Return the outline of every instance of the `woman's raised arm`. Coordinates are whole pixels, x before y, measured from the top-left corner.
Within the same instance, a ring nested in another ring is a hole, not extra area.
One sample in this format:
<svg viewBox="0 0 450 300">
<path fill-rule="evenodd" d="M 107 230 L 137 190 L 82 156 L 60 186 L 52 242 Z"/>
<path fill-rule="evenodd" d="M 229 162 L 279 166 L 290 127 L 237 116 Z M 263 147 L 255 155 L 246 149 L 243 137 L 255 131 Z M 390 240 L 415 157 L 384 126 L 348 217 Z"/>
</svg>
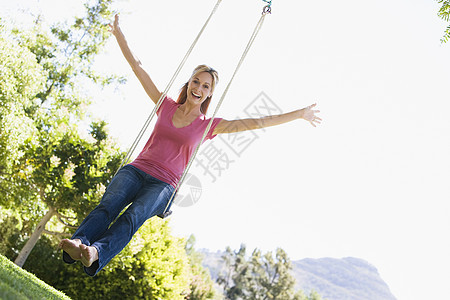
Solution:
<svg viewBox="0 0 450 300">
<path fill-rule="evenodd" d="M 213 134 L 232 133 L 263 128 L 282 124 L 299 119 L 303 119 L 309 122 L 314 127 L 321 123 L 322 119 L 316 116 L 315 114 L 321 111 L 312 109 L 317 105 L 315 104 L 306 107 L 298 110 L 283 114 L 254 119 L 240 119 L 228 121 L 229 120 L 221 120 L 214 130 Z"/>
<path fill-rule="evenodd" d="M 131 51 L 126 40 L 124 35 L 121 30 L 119 24 L 119 17 L 116 13 L 115 18 L 113 25 L 109 24 L 110 28 L 110 32 L 115 36 L 118 43 L 123 54 L 130 65 L 133 71 L 141 83 L 144 89 L 153 102 L 156 104 L 160 97 L 161 93 L 155 85 L 146 71 L 144 70 L 140 61 Z"/>
</svg>

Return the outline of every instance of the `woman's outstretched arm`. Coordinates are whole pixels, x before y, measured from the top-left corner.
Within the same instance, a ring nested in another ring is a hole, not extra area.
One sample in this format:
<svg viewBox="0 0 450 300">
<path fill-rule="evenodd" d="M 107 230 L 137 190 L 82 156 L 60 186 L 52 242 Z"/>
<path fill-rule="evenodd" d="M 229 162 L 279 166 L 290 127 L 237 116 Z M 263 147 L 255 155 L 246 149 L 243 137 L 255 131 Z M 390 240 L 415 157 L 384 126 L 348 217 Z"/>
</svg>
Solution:
<svg viewBox="0 0 450 300">
<path fill-rule="evenodd" d="M 268 127 L 282 124 L 299 119 L 303 119 L 309 122 L 312 126 L 316 127 L 316 125 L 321 123 L 322 119 L 316 116 L 315 114 L 321 111 L 312 109 L 317 105 L 314 104 L 304 108 L 294 111 L 287 113 L 276 115 L 253 119 L 241 119 L 229 121 L 227 120 L 221 120 L 214 130 L 213 134 L 232 133 Z"/>
<path fill-rule="evenodd" d="M 141 83 L 144 89 L 153 102 L 156 104 L 160 97 L 161 93 L 157 88 L 146 71 L 144 70 L 140 61 L 131 51 L 126 40 L 124 35 L 121 30 L 119 24 L 119 17 L 116 13 L 115 18 L 113 25 L 109 24 L 110 28 L 110 32 L 115 36 L 117 41 L 124 56 L 130 65 L 133 71 Z"/>
</svg>

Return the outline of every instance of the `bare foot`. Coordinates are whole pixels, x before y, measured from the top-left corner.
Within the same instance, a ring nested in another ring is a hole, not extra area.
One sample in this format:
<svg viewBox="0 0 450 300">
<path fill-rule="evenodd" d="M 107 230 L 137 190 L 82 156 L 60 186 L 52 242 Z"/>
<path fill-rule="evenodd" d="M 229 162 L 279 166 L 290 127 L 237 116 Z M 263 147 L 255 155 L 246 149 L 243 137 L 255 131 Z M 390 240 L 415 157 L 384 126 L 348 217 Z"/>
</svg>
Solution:
<svg viewBox="0 0 450 300">
<path fill-rule="evenodd" d="M 81 240 L 77 239 L 72 240 L 68 239 L 64 239 L 60 241 L 59 247 L 69 254 L 70 257 L 75 260 L 80 260 L 82 256 L 81 257 L 81 252 L 79 246 L 81 244 Z"/>
<path fill-rule="evenodd" d="M 98 252 L 96 248 L 91 246 L 87 246 L 83 244 L 81 244 L 80 243 L 79 248 L 81 252 L 81 261 L 84 266 L 89 267 L 97 260 L 98 260 Z"/>
</svg>

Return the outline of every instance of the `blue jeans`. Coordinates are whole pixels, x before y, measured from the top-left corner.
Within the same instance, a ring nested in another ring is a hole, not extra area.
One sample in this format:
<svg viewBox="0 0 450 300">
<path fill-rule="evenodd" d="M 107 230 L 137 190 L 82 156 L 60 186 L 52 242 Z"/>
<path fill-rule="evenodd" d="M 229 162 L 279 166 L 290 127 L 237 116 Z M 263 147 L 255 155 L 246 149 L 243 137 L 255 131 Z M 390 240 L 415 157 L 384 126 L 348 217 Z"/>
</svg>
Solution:
<svg viewBox="0 0 450 300">
<path fill-rule="evenodd" d="M 135 233 L 144 223 L 148 219 L 163 212 L 175 188 L 167 183 L 155 178 L 150 175 L 131 165 L 125 165 L 116 175 L 108 186 L 98 206 L 86 217 L 72 237 L 72 239 L 80 239 L 83 244 L 94 247 L 98 250 L 99 260 L 95 262 L 89 267 L 84 267 L 85 272 L 90 276 L 94 276 L 115 256 L 128 244 Z M 131 203 L 131 204 L 126 210 L 111 226 L 111 224 L 125 207 Z M 68 264 L 72 262 L 69 256 L 65 252 L 64 259 Z"/>
</svg>

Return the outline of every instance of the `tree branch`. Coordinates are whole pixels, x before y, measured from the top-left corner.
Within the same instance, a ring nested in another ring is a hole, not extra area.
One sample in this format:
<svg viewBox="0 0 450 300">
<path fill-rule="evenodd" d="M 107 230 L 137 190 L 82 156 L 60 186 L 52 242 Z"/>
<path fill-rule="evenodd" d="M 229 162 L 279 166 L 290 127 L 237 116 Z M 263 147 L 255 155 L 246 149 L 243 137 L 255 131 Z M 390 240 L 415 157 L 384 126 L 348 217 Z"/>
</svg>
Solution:
<svg viewBox="0 0 450 300">
<path fill-rule="evenodd" d="M 79 228 L 76 226 L 74 226 L 66 222 L 60 217 L 58 217 L 58 221 L 64 225 L 69 228 Z"/>
<path fill-rule="evenodd" d="M 42 232 L 46 234 L 55 236 L 60 237 L 69 237 L 72 236 L 68 233 L 62 232 L 58 232 L 50 231 L 45 229 L 45 230 Z"/>
<path fill-rule="evenodd" d="M 67 222 L 71 220 L 76 220 L 76 218 L 65 216 L 58 212 L 56 213 L 57 215 L 58 221 L 67 227 L 72 228 L 77 228 L 77 226 L 72 225 Z"/>
</svg>

